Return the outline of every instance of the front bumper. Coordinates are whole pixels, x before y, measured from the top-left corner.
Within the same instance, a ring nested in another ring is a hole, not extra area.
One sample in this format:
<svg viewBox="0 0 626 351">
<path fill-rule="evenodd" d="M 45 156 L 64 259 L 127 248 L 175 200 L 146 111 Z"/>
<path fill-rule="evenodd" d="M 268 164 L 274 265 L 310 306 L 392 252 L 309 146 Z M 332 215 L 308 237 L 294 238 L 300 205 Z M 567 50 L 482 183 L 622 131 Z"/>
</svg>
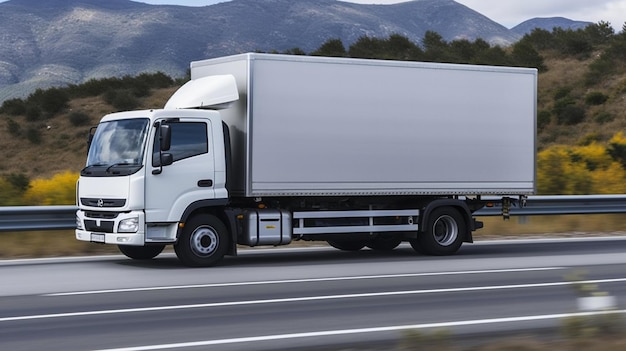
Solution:
<svg viewBox="0 0 626 351">
<path fill-rule="evenodd" d="M 90 216 L 86 214 L 94 212 L 88 211 L 78 210 L 76 214 L 78 227 L 75 231 L 76 239 L 82 241 L 119 245 L 143 246 L 145 243 L 145 217 L 143 212 L 133 211 L 126 213 L 98 213 L 103 216 Z M 138 218 L 137 232 L 132 233 L 118 232 L 120 222 L 131 218 Z"/>
</svg>

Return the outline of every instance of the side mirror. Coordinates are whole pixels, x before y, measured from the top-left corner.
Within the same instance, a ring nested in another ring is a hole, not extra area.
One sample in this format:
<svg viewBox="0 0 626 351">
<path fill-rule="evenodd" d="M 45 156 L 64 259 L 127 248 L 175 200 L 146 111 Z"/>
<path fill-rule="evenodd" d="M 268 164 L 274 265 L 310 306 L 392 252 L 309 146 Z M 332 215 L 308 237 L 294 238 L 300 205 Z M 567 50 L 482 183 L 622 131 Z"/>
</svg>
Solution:
<svg viewBox="0 0 626 351">
<path fill-rule="evenodd" d="M 167 151 L 170 149 L 171 145 L 171 128 L 170 126 L 165 124 L 161 124 L 159 128 L 160 134 L 159 133 L 160 143 L 160 150 L 163 151 Z"/>
<path fill-rule="evenodd" d="M 95 127 L 91 127 L 88 133 L 87 140 L 87 153 L 88 153 L 92 142 L 94 137 L 97 126 L 93 126 Z"/>
<path fill-rule="evenodd" d="M 170 153 L 162 153 L 161 156 L 161 166 L 168 166 L 172 164 L 173 162 L 173 155 Z"/>
</svg>

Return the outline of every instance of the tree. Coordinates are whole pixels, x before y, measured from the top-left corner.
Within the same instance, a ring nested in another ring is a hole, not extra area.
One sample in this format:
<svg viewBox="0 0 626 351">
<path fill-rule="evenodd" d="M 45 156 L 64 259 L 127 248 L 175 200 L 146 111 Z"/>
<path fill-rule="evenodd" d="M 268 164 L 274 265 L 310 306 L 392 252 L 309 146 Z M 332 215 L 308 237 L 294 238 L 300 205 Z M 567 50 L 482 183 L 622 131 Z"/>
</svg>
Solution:
<svg viewBox="0 0 626 351">
<path fill-rule="evenodd" d="M 49 117 L 53 116 L 68 106 L 69 98 L 68 92 L 60 88 L 51 88 L 46 90 L 38 89 L 27 98 L 27 104 L 31 104 L 35 106 L 39 106 L 42 112 L 46 114 Z"/>
<path fill-rule="evenodd" d="M 470 41 L 466 39 L 461 40 L 455 40 L 450 43 L 449 48 L 451 59 L 452 62 L 461 63 L 471 63 L 476 55 L 476 49 Z"/>
<path fill-rule="evenodd" d="M 485 64 L 501 66 L 508 66 L 512 64 L 511 59 L 507 54 L 505 50 L 499 46 L 494 46 L 487 49 L 479 51 L 474 61 L 476 63 L 481 64 Z"/>
<path fill-rule="evenodd" d="M 528 67 L 532 67 L 537 68 L 541 73 L 547 70 L 544 64 L 544 59 L 528 42 L 520 41 L 513 45 L 512 58 L 513 64 L 517 66 Z"/>
<path fill-rule="evenodd" d="M 361 36 L 355 43 L 350 46 L 348 51 L 350 57 L 375 59 L 376 58 L 387 58 L 388 53 L 385 52 L 385 46 L 383 40 L 376 38 L 372 38 L 365 36 Z"/>
<path fill-rule="evenodd" d="M 316 56 L 339 57 L 347 57 L 347 52 L 341 39 L 335 38 L 337 39 L 330 39 L 325 42 L 316 50 L 311 53 L 312 56 Z"/>
<path fill-rule="evenodd" d="M 386 41 L 385 45 L 386 49 L 393 59 L 402 60 L 410 60 L 414 61 L 421 60 L 423 56 L 423 52 L 417 45 L 412 42 L 406 37 L 399 34 L 392 34 Z"/>
<path fill-rule="evenodd" d="M 554 48 L 555 44 L 554 36 L 551 32 L 544 29 L 539 28 L 535 28 L 529 33 L 524 35 L 524 37 L 519 41 L 523 41 L 533 46 L 537 50 L 543 50 L 547 49 Z"/>
<path fill-rule="evenodd" d="M 21 115 L 25 114 L 27 106 L 23 100 L 18 98 L 13 99 L 5 100 L 0 108 L 0 112 L 2 112 L 11 115 Z"/>
<path fill-rule="evenodd" d="M 589 39 L 592 45 L 601 45 L 606 44 L 612 39 L 615 34 L 614 30 L 610 23 L 605 21 L 600 21 L 599 23 L 593 24 L 588 25 L 584 30 L 584 32 Z"/>
<path fill-rule="evenodd" d="M 424 48 L 424 57 L 426 61 L 436 61 L 447 62 L 448 44 L 441 35 L 433 31 L 426 31 L 426 32 L 422 41 L 422 45 Z"/>
</svg>

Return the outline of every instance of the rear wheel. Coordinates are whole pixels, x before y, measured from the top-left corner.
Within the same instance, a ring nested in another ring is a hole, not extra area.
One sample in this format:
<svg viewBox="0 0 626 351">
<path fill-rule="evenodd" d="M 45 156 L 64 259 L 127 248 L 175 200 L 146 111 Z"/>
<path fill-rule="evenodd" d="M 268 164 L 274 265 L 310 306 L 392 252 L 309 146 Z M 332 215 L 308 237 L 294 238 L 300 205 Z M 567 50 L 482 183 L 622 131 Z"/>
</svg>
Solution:
<svg viewBox="0 0 626 351">
<path fill-rule="evenodd" d="M 201 214 L 193 217 L 186 223 L 182 233 L 174 247 L 176 255 L 183 264 L 194 267 L 205 267 L 215 265 L 223 258 L 227 251 L 229 243 L 229 237 L 227 228 L 220 219 L 213 215 L 207 214 Z"/>
<path fill-rule="evenodd" d="M 452 207 L 440 207 L 433 210 L 424 226 L 423 231 L 419 233 L 417 238 L 410 241 L 411 245 L 416 251 L 432 255 L 450 255 L 455 253 L 460 247 L 466 234 L 466 224 L 460 212 Z"/>
<path fill-rule="evenodd" d="M 133 259 L 138 260 L 148 260 L 153 258 L 157 256 L 162 252 L 166 245 L 158 245 L 140 246 L 118 245 L 118 249 L 126 256 Z"/>
<path fill-rule="evenodd" d="M 374 250 L 383 251 L 389 251 L 394 249 L 401 244 L 402 240 L 401 236 L 390 234 L 379 234 L 374 238 L 367 244 L 367 248 L 368 247 Z"/>
</svg>

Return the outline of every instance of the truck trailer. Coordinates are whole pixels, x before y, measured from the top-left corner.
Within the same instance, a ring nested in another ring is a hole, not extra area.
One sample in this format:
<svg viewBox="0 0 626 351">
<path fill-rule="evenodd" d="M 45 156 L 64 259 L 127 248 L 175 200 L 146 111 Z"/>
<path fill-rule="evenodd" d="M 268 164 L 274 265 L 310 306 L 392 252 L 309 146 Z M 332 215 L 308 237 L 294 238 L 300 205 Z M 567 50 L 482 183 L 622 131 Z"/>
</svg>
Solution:
<svg viewBox="0 0 626 351">
<path fill-rule="evenodd" d="M 238 246 L 286 245 L 296 241 L 324 241 L 341 250 L 391 250 L 406 241 L 418 252 L 431 255 L 451 255 L 465 242 L 473 242 L 473 232 L 483 226 L 472 214 L 490 203 L 499 202 L 505 215 L 512 201 L 522 201 L 535 192 L 537 69 L 525 68 L 249 53 L 191 62 L 191 80 L 174 93 L 163 108 L 106 114 L 88 138 L 89 149 L 85 168 L 81 172 L 77 187 L 77 240 L 117 245 L 122 253 L 133 259 L 153 259 L 169 244 L 183 264 L 190 266 L 212 266 L 226 255 L 236 255 Z"/>
</svg>

